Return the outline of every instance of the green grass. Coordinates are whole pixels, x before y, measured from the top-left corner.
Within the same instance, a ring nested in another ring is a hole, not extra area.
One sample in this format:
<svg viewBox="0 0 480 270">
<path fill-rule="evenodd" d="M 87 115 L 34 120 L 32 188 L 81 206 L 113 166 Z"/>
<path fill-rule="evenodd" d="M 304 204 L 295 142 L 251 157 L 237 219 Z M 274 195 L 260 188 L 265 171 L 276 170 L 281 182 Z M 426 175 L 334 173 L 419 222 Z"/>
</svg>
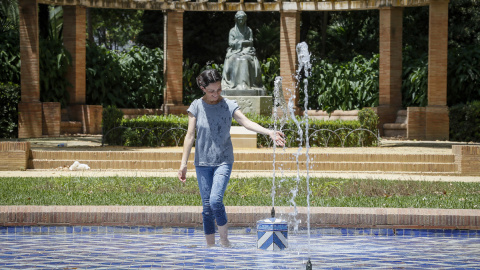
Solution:
<svg viewBox="0 0 480 270">
<path fill-rule="evenodd" d="M 0 205 L 201 205 L 196 179 L 188 178 L 185 184 L 172 177 L 51 177 L 26 178 L 13 177 L 9 178 L 0 178 Z M 311 178 L 311 206 L 348 207 L 442 208 L 447 209 L 480 209 L 480 183 L 444 182 L 378 180 L 356 179 Z M 259 177 L 257 178 L 231 178 L 224 200 L 225 205 L 236 206 L 272 206 L 271 192 L 272 188 L 272 178 Z M 298 194 L 295 199 L 296 206 L 306 206 L 306 179 L 284 178 L 276 178 L 276 187 L 275 206 L 286 206 L 291 205 L 292 194 L 291 190 L 298 188 Z"/>
</svg>

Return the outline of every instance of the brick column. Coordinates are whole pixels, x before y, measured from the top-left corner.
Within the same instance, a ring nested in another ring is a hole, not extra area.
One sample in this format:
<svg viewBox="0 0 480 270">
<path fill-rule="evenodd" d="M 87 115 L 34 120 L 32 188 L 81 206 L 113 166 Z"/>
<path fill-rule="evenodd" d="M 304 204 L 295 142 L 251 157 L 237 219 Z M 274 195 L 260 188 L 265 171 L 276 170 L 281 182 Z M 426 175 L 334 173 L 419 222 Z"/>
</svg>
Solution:
<svg viewBox="0 0 480 270">
<path fill-rule="evenodd" d="M 165 114 L 186 114 L 187 107 L 183 105 L 183 81 L 182 77 L 183 71 L 183 19 L 184 11 L 166 11 L 164 19 L 164 78 L 165 82 L 164 101 L 163 105 Z"/>
<path fill-rule="evenodd" d="M 296 72 L 296 67 L 298 60 L 297 61 L 296 46 L 300 40 L 300 12 L 280 12 L 280 75 L 282 79 L 283 94 L 287 103 L 293 94 L 297 97 L 293 100 L 296 112 L 298 115 L 298 104 L 299 96 L 298 89 L 296 89 L 296 81 L 294 77 Z"/>
<path fill-rule="evenodd" d="M 385 7 L 380 9 L 380 55 L 379 78 L 379 104 L 377 112 L 379 116 L 379 129 L 382 136 L 383 134 L 383 124 L 388 123 L 394 123 L 396 118 L 396 114 L 402 105 L 402 95 L 401 91 L 402 81 L 402 48 L 403 12 L 403 8 Z"/>
<path fill-rule="evenodd" d="M 39 41 L 38 18 L 38 5 L 36 0 L 23 0 L 19 2 L 19 20 L 20 46 L 21 68 L 21 101 L 18 106 L 19 112 L 19 131 L 18 138 L 42 137 L 42 105 L 40 101 L 40 84 L 39 61 Z"/>
<path fill-rule="evenodd" d="M 433 0 L 430 2 L 429 19 L 429 53 L 428 76 L 428 105 L 426 115 L 426 140 L 448 140 L 449 136 L 449 122 L 447 102 L 447 70 L 448 48 L 448 0 Z"/>
<path fill-rule="evenodd" d="M 69 69 L 66 76 L 68 80 L 72 85 L 74 87 L 68 87 L 69 95 L 69 104 L 85 104 L 86 100 L 86 7 L 78 6 L 63 6 L 64 22 L 63 38 L 65 47 L 70 53 L 72 57 L 72 65 Z"/>
</svg>

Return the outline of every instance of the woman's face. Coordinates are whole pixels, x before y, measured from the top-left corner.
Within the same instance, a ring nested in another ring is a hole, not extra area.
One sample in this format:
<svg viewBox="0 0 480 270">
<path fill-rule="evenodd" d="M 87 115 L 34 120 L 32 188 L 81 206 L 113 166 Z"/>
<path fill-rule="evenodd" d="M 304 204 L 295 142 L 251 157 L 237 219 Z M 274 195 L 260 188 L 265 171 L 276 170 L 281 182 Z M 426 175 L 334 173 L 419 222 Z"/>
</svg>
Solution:
<svg viewBox="0 0 480 270">
<path fill-rule="evenodd" d="M 221 92 L 222 90 L 220 81 L 212 83 L 211 83 L 206 87 L 201 89 L 203 90 L 205 94 L 205 98 L 207 102 L 213 103 L 218 102 L 221 96 Z"/>
<path fill-rule="evenodd" d="M 246 22 L 246 16 L 240 16 L 236 18 L 237 20 L 237 24 L 240 25 L 244 25 Z"/>
</svg>

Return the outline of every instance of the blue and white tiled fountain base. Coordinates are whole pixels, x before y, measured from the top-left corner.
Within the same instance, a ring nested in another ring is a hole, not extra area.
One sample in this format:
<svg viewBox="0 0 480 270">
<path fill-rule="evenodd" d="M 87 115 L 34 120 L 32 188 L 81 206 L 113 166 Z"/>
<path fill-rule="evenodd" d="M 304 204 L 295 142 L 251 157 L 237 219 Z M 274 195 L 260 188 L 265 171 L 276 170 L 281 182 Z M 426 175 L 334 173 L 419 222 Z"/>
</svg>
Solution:
<svg viewBox="0 0 480 270">
<path fill-rule="evenodd" d="M 256 235 L 254 229 L 247 228 L 231 230 L 230 238 L 233 244 L 233 248 L 223 248 L 219 246 L 206 248 L 202 230 L 179 228 L 122 227 L 0 227 L 0 269 L 136 269 L 140 268 L 163 269 L 305 269 L 305 263 L 310 258 L 315 269 L 480 269 L 480 231 L 472 230 L 402 230 L 380 229 L 335 229 L 329 228 L 312 230 L 310 244 L 305 232 L 289 234 L 289 249 L 274 252 L 256 249 Z"/>
</svg>

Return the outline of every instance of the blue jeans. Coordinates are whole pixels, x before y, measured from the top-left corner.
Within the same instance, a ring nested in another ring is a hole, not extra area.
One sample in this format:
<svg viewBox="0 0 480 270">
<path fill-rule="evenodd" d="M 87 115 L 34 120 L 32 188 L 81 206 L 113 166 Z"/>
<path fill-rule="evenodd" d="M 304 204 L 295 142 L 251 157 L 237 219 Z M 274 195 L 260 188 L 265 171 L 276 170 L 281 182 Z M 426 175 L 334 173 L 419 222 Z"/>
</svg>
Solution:
<svg viewBox="0 0 480 270">
<path fill-rule="evenodd" d="M 197 179 L 202 201 L 203 209 L 202 215 L 203 217 L 203 226 L 205 234 L 211 234 L 215 233 L 215 219 L 218 226 L 224 226 L 227 222 L 227 217 L 223 201 L 224 194 L 228 184 L 233 164 L 225 164 L 218 166 L 196 166 Z"/>
</svg>

